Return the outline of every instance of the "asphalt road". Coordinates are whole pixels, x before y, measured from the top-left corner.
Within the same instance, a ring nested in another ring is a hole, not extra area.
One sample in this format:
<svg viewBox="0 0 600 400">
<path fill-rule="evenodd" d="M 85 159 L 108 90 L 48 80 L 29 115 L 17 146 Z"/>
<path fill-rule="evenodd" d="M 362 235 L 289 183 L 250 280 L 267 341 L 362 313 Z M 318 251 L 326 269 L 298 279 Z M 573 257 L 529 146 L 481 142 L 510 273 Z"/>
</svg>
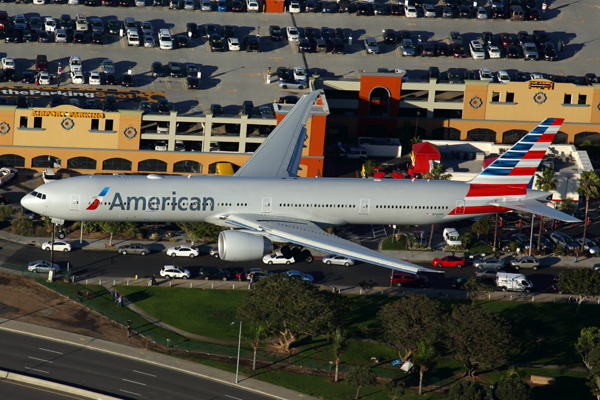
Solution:
<svg viewBox="0 0 600 400">
<path fill-rule="evenodd" d="M 104 57 L 116 61 L 117 73 L 125 73 L 131 64 L 137 89 L 163 91 L 179 112 L 195 113 L 208 109 L 211 103 L 219 103 L 226 107 L 226 112 L 237 112 L 243 100 L 253 100 L 256 106 L 268 103 L 283 95 L 303 92 L 279 89 L 275 83 L 266 86 L 267 68 L 302 66 L 323 77 L 345 79 L 357 79 L 360 70 L 375 72 L 378 68 L 405 68 L 411 77 L 422 76 L 430 66 L 437 66 L 442 72 L 451 67 L 466 70 L 488 67 L 493 71 L 506 70 L 511 73 L 518 71 L 581 76 L 598 68 L 598 30 L 593 26 L 600 10 L 593 0 L 573 2 L 561 0 L 550 3 L 544 22 L 512 22 L 508 20 L 491 20 L 424 18 L 409 19 L 395 16 L 380 16 L 358 17 L 352 14 L 322 14 L 316 13 L 278 14 L 186 11 L 169 10 L 162 7 L 137 7 L 133 8 L 89 7 L 82 5 L 55 5 L 33 6 L 29 4 L 3 3 L 1 8 L 11 15 L 22 13 L 28 18 L 34 15 L 58 17 L 67 12 L 73 19 L 77 13 L 101 17 L 105 23 L 109 18 L 123 19 L 130 16 L 139 21 L 150 21 L 155 28 L 170 28 L 173 34 L 183 34 L 187 22 L 195 22 L 201 26 L 208 23 L 237 26 L 236 35 L 240 38 L 247 34 L 260 34 L 262 51 L 258 53 L 235 52 L 211 53 L 205 39 L 193 39 L 190 48 L 166 51 L 155 48 L 134 48 L 127 46 L 126 39 L 106 35 L 106 45 L 40 43 L 6 44 L 0 52 L 0 57 L 15 58 L 20 69 L 31 69 L 36 54 L 47 54 L 51 62 L 67 65 L 70 56 L 78 55 L 83 59 L 85 72 L 97 70 Z M 415 40 L 420 33 L 423 40 L 445 40 L 451 31 L 460 31 L 467 42 L 474 39 L 483 31 L 516 33 L 522 30 L 546 30 L 554 43 L 561 39 L 567 46 L 557 62 L 533 61 L 506 59 L 476 61 L 471 59 L 403 57 L 395 46 L 382 45 L 380 55 L 366 55 L 362 41 L 366 36 L 375 36 L 380 42 L 382 30 L 386 28 L 412 30 Z M 343 28 L 347 36 L 352 36 L 353 42 L 344 57 L 327 53 L 299 54 L 296 43 L 272 42 L 268 36 L 268 26 L 274 24 L 282 26 Z M 171 61 L 202 64 L 202 89 L 198 91 L 187 91 L 181 79 L 167 78 L 153 79 L 148 74 L 152 61 Z M 61 88 L 70 87 L 66 74 Z"/>
<path fill-rule="evenodd" d="M 70 394 L 35 386 L 28 384 L 12 381 L 2 380 L 0 383 L 0 400 L 38 400 L 43 398 L 45 400 L 66 400 L 64 399 L 73 400 L 73 399 L 80 400 L 84 400 L 84 398 Z"/>
<path fill-rule="evenodd" d="M 218 400 L 263 400 L 267 397 L 185 373 L 109 354 L 84 349 L 76 346 L 4 331 L 0 331 L 0 368 L 15 372 L 90 390 L 126 399 L 149 399 L 166 400 L 171 399 Z"/>
</svg>

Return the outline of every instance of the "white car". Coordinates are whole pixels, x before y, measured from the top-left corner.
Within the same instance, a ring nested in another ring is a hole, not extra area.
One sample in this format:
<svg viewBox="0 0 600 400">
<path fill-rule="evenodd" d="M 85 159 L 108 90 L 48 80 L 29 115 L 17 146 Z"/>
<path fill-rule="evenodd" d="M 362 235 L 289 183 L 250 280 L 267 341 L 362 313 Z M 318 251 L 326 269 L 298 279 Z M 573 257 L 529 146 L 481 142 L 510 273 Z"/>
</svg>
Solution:
<svg viewBox="0 0 600 400">
<path fill-rule="evenodd" d="M 485 51 L 482 44 L 479 40 L 474 40 L 472 41 L 471 41 L 469 46 L 471 55 L 473 59 L 477 60 L 481 60 L 485 59 Z"/>
<path fill-rule="evenodd" d="M 479 19 L 488 19 L 488 14 L 487 9 L 483 7 L 479 7 L 476 11 L 476 18 Z"/>
<path fill-rule="evenodd" d="M 585 242 L 584 249 L 590 251 L 588 252 L 592 255 L 597 254 L 600 250 L 600 248 L 591 240 L 587 238 L 586 237 Z M 581 239 L 583 238 L 578 238 L 574 240 L 580 245 L 581 245 L 583 240 Z"/>
<path fill-rule="evenodd" d="M 209 251 L 209 255 L 215 257 L 213 258 L 219 259 L 220 257 L 218 250 L 218 248 L 211 248 Z"/>
<path fill-rule="evenodd" d="M 312 283 L 314 282 L 314 279 L 312 275 L 303 273 L 300 271 L 292 270 L 284 273 L 284 275 L 286 275 L 290 277 L 297 277 L 305 281 Z"/>
<path fill-rule="evenodd" d="M 56 29 L 54 33 L 54 37 L 55 43 L 67 43 L 68 41 L 67 31 L 64 29 Z"/>
<path fill-rule="evenodd" d="M 41 71 L 43 72 L 39 72 L 37 76 L 38 84 L 41 85 L 50 85 L 51 83 L 51 79 L 49 73 L 46 71 Z"/>
<path fill-rule="evenodd" d="M 14 18 L 14 20 L 13 24 L 17 30 L 23 30 L 27 29 L 28 25 L 27 21 L 24 15 L 22 14 L 16 14 Z"/>
<path fill-rule="evenodd" d="M 298 29 L 296 27 L 292 26 L 288 26 L 286 29 L 286 30 L 288 41 L 298 41 L 299 37 Z"/>
<path fill-rule="evenodd" d="M 139 7 L 144 7 L 146 4 L 145 0 L 136 0 L 135 3 L 136 6 Z"/>
<path fill-rule="evenodd" d="M 180 268 L 179 266 L 173 265 L 165 265 L 160 272 L 160 277 L 167 277 L 173 279 L 177 278 L 190 279 L 191 275 L 189 270 Z"/>
<path fill-rule="evenodd" d="M 0 186 L 1 186 L 13 178 L 18 172 L 19 171 L 14 168 L 10 167 L 4 167 L 0 168 Z"/>
<path fill-rule="evenodd" d="M 210 0 L 201 0 L 201 10 L 204 11 L 212 11 L 212 4 Z"/>
<path fill-rule="evenodd" d="M 71 71 L 70 75 L 72 83 L 75 84 L 83 84 L 85 83 L 85 79 L 83 74 L 80 70 L 78 71 Z"/>
<path fill-rule="evenodd" d="M 10 69 L 15 69 L 15 63 L 13 59 L 11 58 L 2 58 L 1 60 L 2 68 L 3 70 Z"/>
<path fill-rule="evenodd" d="M 292 0 L 290 3 L 289 8 L 289 13 L 300 13 L 301 11 L 300 2 L 296 0 Z"/>
<path fill-rule="evenodd" d="M 37 261 L 33 261 L 28 264 L 28 271 L 35 272 L 35 273 L 40 272 L 47 272 L 51 270 L 52 269 L 56 271 L 60 271 L 60 267 L 56 264 L 51 265 L 49 261 L 43 260 L 39 260 Z"/>
<path fill-rule="evenodd" d="M 306 81 L 307 79 L 307 75 L 305 69 L 301 67 L 296 67 L 293 69 L 294 79 L 297 81 Z"/>
<path fill-rule="evenodd" d="M 530 80 L 539 80 L 544 79 L 543 75 L 538 73 L 533 73 L 531 74 L 530 75 Z"/>
<path fill-rule="evenodd" d="M 79 4 L 79 0 L 68 0 L 68 4 L 71 5 L 77 5 Z"/>
<path fill-rule="evenodd" d="M 54 248 L 54 251 L 59 251 L 68 252 L 72 250 L 70 243 L 60 240 L 55 240 L 54 242 L 54 246 L 52 246 L 52 242 L 48 241 L 42 244 L 42 249 L 46 251 L 51 251 L 52 247 Z"/>
<path fill-rule="evenodd" d="M 49 33 L 52 32 L 54 32 L 56 28 L 56 22 L 54 18 L 50 17 L 45 17 L 44 22 L 44 30 Z"/>
<path fill-rule="evenodd" d="M 329 265 L 333 264 L 336 265 L 340 265 L 349 266 L 354 265 L 354 260 L 351 259 L 343 256 L 331 255 L 332 256 L 327 256 L 323 257 L 322 262 Z"/>
<path fill-rule="evenodd" d="M 151 23 L 147 21 L 143 22 L 142 21 L 141 27 L 142 35 L 153 35 L 154 33 L 154 29 Z"/>
<path fill-rule="evenodd" d="M 152 48 L 155 47 L 155 41 L 152 35 L 145 35 L 143 38 L 144 47 L 148 48 Z"/>
<path fill-rule="evenodd" d="M 99 73 L 97 72 L 91 72 L 89 75 L 89 84 L 92 85 L 101 85 L 101 77 Z"/>
<path fill-rule="evenodd" d="M 289 259 L 283 256 L 284 255 L 279 252 L 275 252 L 277 253 L 267 255 L 263 257 L 262 261 L 266 264 L 291 264 L 295 263 L 295 259 L 293 258 L 289 258 Z"/>
<path fill-rule="evenodd" d="M 497 72 L 497 76 L 498 82 L 503 83 L 507 83 L 511 81 L 510 76 L 507 71 L 502 71 L 504 70 Z"/>
<path fill-rule="evenodd" d="M 488 55 L 490 59 L 497 59 L 501 58 L 501 52 L 498 46 L 492 45 L 491 45 L 487 47 L 487 49 Z"/>
<path fill-rule="evenodd" d="M 235 37 L 230 37 L 227 39 L 228 49 L 231 51 L 238 51 L 240 50 L 240 46 L 239 39 Z"/>
<path fill-rule="evenodd" d="M 418 17 L 417 12 L 417 10 L 415 6 L 406 4 L 404 7 L 405 15 L 408 18 L 416 18 Z"/>
<path fill-rule="evenodd" d="M 193 10 L 195 9 L 195 5 L 194 0 L 186 0 L 184 4 L 184 9 L 187 10 Z"/>
<path fill-rule="evenodd" d="M 71 56 L 69 62 L 69 67 L 71 72 L 80 71 L 82 71 L 82 64 L 81 60 L 79 56 Z"/>
<path fill-rule="evenodd" d="M 493 76 L 489 68 L 485 67 L 482 67 L 479 71 L 479 76 L 480 80 L 485 81 L 493 81 Z"/>
<path fill-rule="evenodd" d="M 199 252 L 198 248 L 190 246 L 184 245 L 179 245 L 181 246 L 173 247 L 167 249 L 167 255 L 173 257 L 186 257 L 193 258 L 198 256 Z"/>
<path fill-rule="evenodd" d="M 434 5 L 430 4 L 424 4 L 422 8 L 423 8 L 423 12 L 425 17 L 431 18 L 432 17 L 436 17 L 436 9 Z"/>
<path fill-rule="evenodd" d="M 33 0 L 33 4 L 36 5 L 43 5 L 45 4 L 45 0 Z"/>
</svg>

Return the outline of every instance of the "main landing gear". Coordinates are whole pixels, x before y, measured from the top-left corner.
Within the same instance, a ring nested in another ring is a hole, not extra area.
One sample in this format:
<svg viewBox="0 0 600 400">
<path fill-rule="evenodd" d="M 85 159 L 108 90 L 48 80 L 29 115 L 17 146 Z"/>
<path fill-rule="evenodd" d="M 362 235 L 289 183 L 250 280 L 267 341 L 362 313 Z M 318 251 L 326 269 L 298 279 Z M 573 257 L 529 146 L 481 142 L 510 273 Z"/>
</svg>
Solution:
<svg viewBox="0 0 600 400">
<path fill-rule="evenodd" d="M 310 251 L 299 246 L 286 246 L 281 247 L 281 252 L 285 258 L 293 258 L 297 262 L 303 261 L 307 263 L 311 263 L 315 260 Z"/>
</svg>

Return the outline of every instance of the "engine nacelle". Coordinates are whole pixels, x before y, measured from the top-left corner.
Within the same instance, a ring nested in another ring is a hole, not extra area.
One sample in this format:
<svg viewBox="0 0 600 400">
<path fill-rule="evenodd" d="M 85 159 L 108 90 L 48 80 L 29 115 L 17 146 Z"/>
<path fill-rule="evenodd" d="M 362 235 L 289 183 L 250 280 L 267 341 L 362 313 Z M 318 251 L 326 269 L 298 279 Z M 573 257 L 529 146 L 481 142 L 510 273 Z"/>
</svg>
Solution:
<svg viewBox="0 0 600 400">
<path fill-rule="evenodd" d="M 250 233 L 243 230 L 228 230 L 220 232 L 218 240 L 218 248 L 220 259 L 227 261 L 250 261 L 260 259 L 266 254 L 271 252 L 271 242 L 266 238 L 262 236 Z"/>
</svg>

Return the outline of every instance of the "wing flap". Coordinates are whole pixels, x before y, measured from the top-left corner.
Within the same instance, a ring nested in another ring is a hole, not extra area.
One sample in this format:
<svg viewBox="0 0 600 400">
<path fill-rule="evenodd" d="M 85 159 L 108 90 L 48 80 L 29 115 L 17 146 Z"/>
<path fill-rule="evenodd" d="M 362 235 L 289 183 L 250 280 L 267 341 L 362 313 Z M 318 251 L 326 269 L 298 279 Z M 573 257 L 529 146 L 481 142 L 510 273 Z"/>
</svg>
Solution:
<svg viewBox="0 0 600 400">
<path fill-rule="evenodd" d="M 550 207 L 536 201 L 522 202 L 513 202 L 507 201 L 505 202 L 496 202 L 491 204 L 493 205 L 508 208 L 513 210 L 525 212 L 543 216 L 549 218 L 567 222 L 581 222 L 580 220 L 572 216 Z"/>
<path fill-rule="evenodd" d="M 302 246 L 319 250 L 392 269 L 413 273 L 422 272 L 444 273 L 442 271 L 432 270 L 392 257 L 388 256 L 325 232 L 314 223 L 302 220 L 250 214 L 234 214 L 228 216 L 225 222 L 232 224 L 241 228 L 248 229 L 275 240 L 293 243 Z"/>
</svg>

